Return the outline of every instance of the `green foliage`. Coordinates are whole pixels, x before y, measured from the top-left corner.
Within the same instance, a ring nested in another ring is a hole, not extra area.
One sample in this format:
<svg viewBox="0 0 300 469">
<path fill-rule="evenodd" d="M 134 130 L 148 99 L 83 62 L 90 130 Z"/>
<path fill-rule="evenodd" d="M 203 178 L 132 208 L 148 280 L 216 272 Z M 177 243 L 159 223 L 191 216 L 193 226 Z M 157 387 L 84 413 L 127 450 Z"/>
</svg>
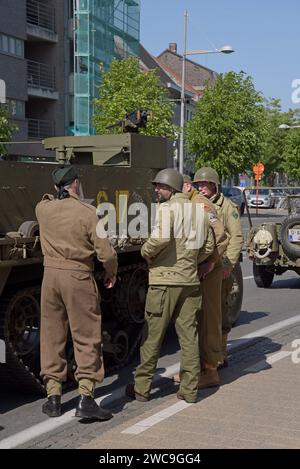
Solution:
<svg viewBox="0 0 300 469">
<path fill-rule="evenodd" d="M 274 98 L 266 102 L 266 109 L 268 121 L 268 132 L 266 138 L 266 143 L 262 160 L 265 166 L 265 173 L 271 185 L 275 176 L 275 172 L 283 171 L 283 155 L 287 133 L 278 127 L 282 124 L 291 124 L 293 120 L 294 112 L 292 109 L 287 112 L 282 112 L 280 100 Z"/>
<path fill-rule="evenodd" d="M 287 135 L 285 139 L 285 142 L 283 154 L 284 160 L 282 165 L 284 170 L 291 178 L 296 179 L 300 179 L 300 128 L 296 128 L 285 131 Z"/>
<path fill-rule="evenodd" d="M 94 100 L 95 112 L 93 118 L 96 134 L 121 133 L 121 127 L 106 129 L 106 127 L 113 124 L 124 117 L 127 112 L 131 112 L 138 108 L 142 108 L 153 112 L 153 119 L 148 121 L 146 127 L 140 130 L 141 134 L 158 136 L 162 136 L 174 138 L 176 127 L 172 122 L 173 110 L 173 104 L 167 101 L 167 90 L 161 86 L 159 78 L 154 70 L 143 72 L 139 71 L 139 59 L 135 57 L 131 57 L 123 60 L 113 60 L 107 73 L 100 65 L 101 79 L 101 84 L 99 88 L 99 98 Z"/>
<path fill-rule="evenodd" d="M 268 129 L 268 123 L 265 109 L 263 105 L 263 97 L 255 90 L 251 77 L 247 76 L 242 72 L 238 73 L 230 72 L 223 75 L 219 75 L 214 85 L 205 89 L 203 96 L 197 104 L 196 112 L 192 120 L 186 124 L 186 139 L 188 151 L 196 156 L 196 167 L 211 166 L 217 170 L 219 174 L 227 176 L 239 173 L 247 169 L 263 155 L 266 136 Z"/>
<path fill-rule="evenodd" d="M 14 132 L 17 130 L 17 127 L 9 122 L 9 115 L 6 106 L 0 104 L 0 155 L 4 155 L 7 154 L 6 144 L 1 144 L 1 142 L 10 141 Z"/>
</svg>

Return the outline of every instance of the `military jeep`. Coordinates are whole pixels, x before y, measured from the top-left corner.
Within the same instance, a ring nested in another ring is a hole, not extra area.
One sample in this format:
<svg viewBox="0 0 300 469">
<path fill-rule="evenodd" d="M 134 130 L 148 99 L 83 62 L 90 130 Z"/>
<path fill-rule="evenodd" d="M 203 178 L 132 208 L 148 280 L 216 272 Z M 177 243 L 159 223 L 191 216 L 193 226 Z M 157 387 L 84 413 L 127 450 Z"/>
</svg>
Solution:
<svg viewBox="0 0 300 469">
<path fill-rule="evenodd" d="M 287 204 L 288 214 L 280 223 L 268 222 L 270 223 L 262 223 L 251 228 L 249 232 L 247 243 L 247 251 L 249 259 L 253 261 L 253 274 L 256 285 L 261 288 L 266 288 L 270 287 L 275 275 L 281 275 L 288 270 L 292 270 L 300 275 L 300 194 L 298 195 L 288 195 L 286 199 Z M 252 225 L 249 210 L 247 210 L 249 215 L 250 225 Z"/>
</svg>

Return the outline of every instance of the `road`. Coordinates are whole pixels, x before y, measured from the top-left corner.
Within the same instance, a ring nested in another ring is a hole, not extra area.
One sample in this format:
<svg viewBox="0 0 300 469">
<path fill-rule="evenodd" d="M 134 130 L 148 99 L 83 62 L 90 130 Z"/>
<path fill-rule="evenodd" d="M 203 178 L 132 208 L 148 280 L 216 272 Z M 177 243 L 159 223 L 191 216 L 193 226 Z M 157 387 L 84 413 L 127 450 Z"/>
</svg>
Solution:
<svg viewBox="0 0 300 469">
<path fill-rule="evenodd" d="M 134 402 L 128 402 L 124 397 L 124 385 L 132 380 L 135 367 L 138 362 L 137 354 L 132 363 L 117 374 L 106 377 L 102 385 L 97 388 L 96 397 L 115 413 L 114 417 L 111 421 L 103 423 L 96 422 L 87 424 L 83 424 L 73 417 L 77 396 L 77 390 L 67 392 L 63 397 L 63 409 L 64 415 L 58 419 L 49 419 L 41 413 L 41 406 L 44 400 L 39 398 L 22 396 L 21 382 L 19 393 L 9 394 L 0 391 L 0 447 L 43 448 L 77 448 L 92 441 L 95 437 L 99 437 L 99 432 L 106 432 L 112 429 L 121 422 L 128 420 L 142 412 L 141 407 Z M 244 259 L 242 266 L 244 281 L 244 296 L 242 310 L 238 323 L 229 336 L 230 362 L 249 360 L 249 355 L 256 353 L 254 348 L 249 347 L 249 339 L 254 346 L 264 337 L 264 353 L 268 351 L 275 352 L 280 350 L 280 342 L 288 342 L 296 324 L 300 323 L 299 296 L 300 278 L 294 272 L 287 272 L 282 276 L 275 279 L 270 289 L 258 289 L 254 283 L 251 264 L 244 253 Z M 178 370 L 179 357 L 177 337 L 171 327 L 167 334 L 161 357 L 159 361 L 160 385 L 154 393 L 155 398 L 149 402 L 149 411 L 156 409 L 170 392 L 174 392 L 173 385 L 169 377 Z M 272 210 L 260 212 L 258 217 L 253 218 L 254 223 L 273 220 L 279 221 L 282 214 Z M 247 217 L 243 216 L 242 223 L 244 232 L 247 233 Z"/>
</svg>

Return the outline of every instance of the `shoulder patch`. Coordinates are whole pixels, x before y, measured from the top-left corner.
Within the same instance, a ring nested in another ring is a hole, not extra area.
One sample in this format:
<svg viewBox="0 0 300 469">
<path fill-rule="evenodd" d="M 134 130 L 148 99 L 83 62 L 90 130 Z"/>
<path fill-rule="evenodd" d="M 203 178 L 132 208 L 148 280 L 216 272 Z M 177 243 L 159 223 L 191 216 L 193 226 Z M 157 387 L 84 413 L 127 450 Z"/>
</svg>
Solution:
<svg viewBox="0 0 300 469">
<path fill-rule="evenodd" d="M 237 210 L 235 210 L 232 212 L 232 216 L 236 219 L 240 218 L 239 217 L 239 215 L 237 211 Z"/>
<path fill-rule="evenodd" d="M 209 220 L 211 223 L 215 223 L 218 219 L 215 213 L 209 211 L 208 213 L 207 211 Z"/>
</svg>

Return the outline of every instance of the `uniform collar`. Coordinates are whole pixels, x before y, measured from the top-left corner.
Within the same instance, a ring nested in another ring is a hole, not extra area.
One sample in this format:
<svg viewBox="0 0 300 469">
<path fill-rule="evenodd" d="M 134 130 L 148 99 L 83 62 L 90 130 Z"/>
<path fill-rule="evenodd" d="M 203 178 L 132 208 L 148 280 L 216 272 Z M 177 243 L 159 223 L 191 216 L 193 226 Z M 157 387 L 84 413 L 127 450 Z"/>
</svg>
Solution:
<svg viewBox="0 0 300 469">
<path fill-rule="evenodd" d="M 192 198 L 195 194 L 196 192 L 198 195 L 199 191 L 198 193 L 197 189 L 193 188 L 192 191 L 191 191 L 187 194 L 189 199 L 191 200 Z"/>
<path fill-rule="evenodd" d="M 74 198 L 78 200 L 80 199 L 78 195 L 73 192 L 69 192 L 70 197 Z"/>
<path fill-rule="evenodd" d="M 189 199 L 188 195 L 184 193 L 180 192 L 176 192 L 178 193 L 173 194 L 169 200 L 172 200 L 176 198 L 176 199 L 180 198 Z"/>
</svg>

